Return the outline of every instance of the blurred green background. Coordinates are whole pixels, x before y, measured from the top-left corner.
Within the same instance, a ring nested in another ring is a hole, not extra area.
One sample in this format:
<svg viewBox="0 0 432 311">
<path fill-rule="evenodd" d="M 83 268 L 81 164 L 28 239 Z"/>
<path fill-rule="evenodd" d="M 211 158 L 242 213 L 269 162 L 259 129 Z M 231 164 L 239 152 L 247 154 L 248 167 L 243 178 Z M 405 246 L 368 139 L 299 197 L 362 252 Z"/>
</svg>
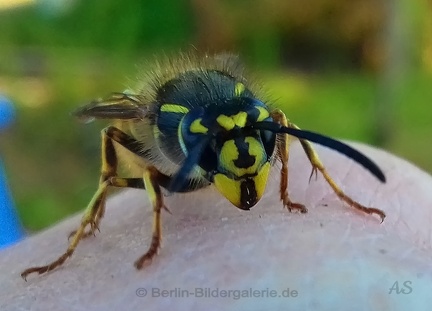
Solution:
<svg viewBox="0 0 432 311">
<path fill-rule="evenodd" d="M 106 0 L 102 1 L 68 0 L 0 0 L 0 93 L 12 99 L 17 107 L 17 119 L 14 126 L 0 134 L 0 155 L 4 160 L 10 184 L 21 219 L 28 230 L 38 230 L 85 207 L 96 189 L 99 176 L 99 157 L 100 131 L 105 124 L 99 122 L 83 125 L 70 117 L 70 111 L 91 100 L 127 88 L 144 67 L 138 65 L 163 53 L 193 50 L 200 52 L 232 51 L 240 54 L 249 68 L 256 71 L 269 93 L 283 109 L 289 118 L 301 127 L 344 139 L 357 140 L 380 146 L 413 162 L 427 171 L 432 171 L 432 36 L 432 2 L 425 0 L 238 0 Z"/>
</svg>

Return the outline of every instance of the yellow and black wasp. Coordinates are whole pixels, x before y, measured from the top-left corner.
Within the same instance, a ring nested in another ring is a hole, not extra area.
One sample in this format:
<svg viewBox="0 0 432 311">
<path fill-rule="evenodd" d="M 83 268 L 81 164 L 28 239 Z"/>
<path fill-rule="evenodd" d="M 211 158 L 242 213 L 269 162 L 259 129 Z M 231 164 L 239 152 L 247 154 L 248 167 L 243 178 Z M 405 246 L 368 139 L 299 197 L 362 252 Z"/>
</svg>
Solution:
<svg viewBox="0 0 432 311">
<path fill-rule="evenodd" d="M 254 86 L 244 75 L 243 70 L 235 56 L 227 55 L 208 56 L 201 58 L 183 54 L 177 59 L 157 64 L 142 87 L 136 92 L 113 93 L 109 98 L 97 100 L 77 110 L 76 116 L 89 119 L 109 119 L 115 121 L 116 126 L 109 126 L 102 130 L 102 163 L 99 187 L 84 213 L 80 226 L 72 234 L 68 250 L 56 260 L 45 266 L 29 268 L 21 274 L 23 278 L 34 272 L 41 274 L 60 266 L 70 257 L 81 239 L 92 234 L 97 229 L 104 214 L 107 189 L 111 187 L 126 187 L 146 189 L 153 208 L 153 230 L 151 243 L 147 252 L 134 263 L 139 270 L 156 255 L 161 243 L 161 211 L 165 208 L 161 187 L 173 192 L 192 192 L 212 185 L 235 206 L 247 211 L 258 202 L 264 193 L 271 165 L 278 159 L 281 163 L 280 198 L 284 207 L 290 210 L 298 210 L 303 213 L 307 212 L 306 206 L 291 201 L 287 193 L 289 144 L 292 136 L 298 138 L 312 166 L 312 173 L 320 172 L 339 198 L 351 206 L 368 214 L 377 214 L 383 222 L 386 213 L 378 209 L 366 207 L 347 196 L 331 178 L 310 143 L 314 142 L 339 151 L 363 166 L 381 181 L 385 183 L 385 176 L 376 164 L 356 150 L 341 142 L 320 134 L 300 129 L 288 120 L 281 110 L 271 108 L 261 97 Z M 137 162 L 140 178 L 118 176 L 119 162 Z"/>
</svg>

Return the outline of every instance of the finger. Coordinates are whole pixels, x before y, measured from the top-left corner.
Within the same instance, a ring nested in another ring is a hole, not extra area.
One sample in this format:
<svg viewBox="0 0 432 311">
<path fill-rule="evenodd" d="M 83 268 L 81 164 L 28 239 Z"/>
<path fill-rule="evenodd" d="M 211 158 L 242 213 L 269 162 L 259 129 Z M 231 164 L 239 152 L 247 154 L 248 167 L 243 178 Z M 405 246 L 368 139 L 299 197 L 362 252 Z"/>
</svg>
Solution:
<svg viewBox="0 0 432 311">
<path fill-rule="evenodd" d="M 150 243 L 151 229 L 151 211 L 145 200 L 145 192 L 133 190 L 121 194 L 108 201 L 106 217 L 97 238 L 83 242 L 76 254 L 64 267 L 45 276 L 31 278 L 27 284 L 19 278 L 19 272 L 32 263 L 46 261 L 64 250 L 66 242 L 59 239 L 80 220 L 76 217 L 31 238 L 0 255 L 0 301 L 15 309 L 43 308 L 51 304 L 68 309 L 71 304 L 91 310 L 91 306 L 111 309 L 116 306 L 131 310 L 142 308 L 144 304 L 148 310 L 158 309 L 161 305 L 189 310 L 220 309 L 236 304 L 239 309 L 261 309 L 265 305 L 277 310 L 289 304 L 291 309 L 325 310 L 350 306 L 353 310 L 374 309 L 384 304 L 393 310 L 405 310 L 414 303 L 417 309 L 425 309 L 432 282 L 429 272 L 432 253 L 429 245 L 432 193 L 432 178 L 408 163 L 386 153 L 365 147 L 360 147 L 383 168 L 388 180 L 387 184 L 380 184 L 347 160 L 323 148 L 316 148 L 331 175 L 354 199 L 385 210 L 388 216 L 382 225 L 372 216 L 361 214 L 340 202 L 320 177 L 309 184 L 310 165 L 298 146 L 293 146 L 290 162 L 290 193 L 293 199 L 303 202 L 309 209 L 308 215 L 289 213 L 280 206 L 276 177 L 271 179 L 264 198 L 249 212 L 238 210 L 211 189 L 193 194 L 167 197 L 166 204 L 173 215 L 166 213 L 163 224 L 164 232 L 163 248 L 149 267 L 139 272 L 132 267 L 134 261 Z M 228 290 L 245 290 L 243 298 L 232 292 L 228 298 Z M 211 297 L 199 298 L 188 293 L 194 292 Z M 277 297 L 268 297 L 274 289 Z"/>
</svg>

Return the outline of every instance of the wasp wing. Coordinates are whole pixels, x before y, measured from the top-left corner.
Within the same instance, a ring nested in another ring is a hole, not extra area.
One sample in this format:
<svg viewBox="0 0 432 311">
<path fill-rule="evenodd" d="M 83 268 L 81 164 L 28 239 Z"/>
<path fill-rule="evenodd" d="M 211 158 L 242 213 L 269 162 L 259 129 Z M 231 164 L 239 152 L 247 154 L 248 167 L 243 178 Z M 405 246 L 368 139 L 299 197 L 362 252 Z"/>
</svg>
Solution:
<svg viewBox="0 0 432 311">
<path fill-rule="evenodd" d="M 96 119 L 118 119 L 122 120 L 139 119 L 143 119 L 147 114 L 149 108 L 141 103 L 137 95 L 122 93 L 112 93 L 109 98 L 95 100 L 89 104 L 79 108 L 72 114 L 85 122 L 90 122 Z"/>
</svg>

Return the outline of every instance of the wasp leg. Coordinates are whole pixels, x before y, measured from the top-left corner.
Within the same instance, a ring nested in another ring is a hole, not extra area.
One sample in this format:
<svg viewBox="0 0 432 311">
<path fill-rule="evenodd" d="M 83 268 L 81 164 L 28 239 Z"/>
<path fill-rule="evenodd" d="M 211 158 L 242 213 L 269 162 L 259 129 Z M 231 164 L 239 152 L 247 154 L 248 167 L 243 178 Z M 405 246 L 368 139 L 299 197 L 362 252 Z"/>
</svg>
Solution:
<svg viewBox="0 0 432 311">
<path fill-rule="evenodd" d="M 288 170 L 289 150 L 290 136 L 285 134 L 278 134 L 277 143 L 277 155 L 279 159 L 282 164 L 281 172 L 280 191 L 280 198 L 283 202 L 284 207 L 286 207 L 289 211 L 298 210 L 302 213 L 307 213 L 307 208 L 303 205 L 299 203 L 295 203 L 290 200 L 288 194 Z M 288 122 L 286 117 L 284 113 L 278 109 L 271 113 L 271 116 L 275 121 L 283 126 L 287 126 Z"/>
<path fill-rule="evenodd" d="M 150 246 L 146 253 L 136 260 L 134 265 L 137 269 L 141 269 L 145 265 L 151 262 L 152 259 L 156 256 L 161 244 L 161 212 L 162 208 L 166 209 L 166 207 L 164 206 L 162 194 L 158 179 L 160 178 L 160 173 L 154 166 L 150 166 L 145 169 L 143 180 L 150 200 L 153 207 L 153 221 L 152 238 Z"/>
<path fill-rule="evenodd" d="M 117 175 L 117 166 L 118 162 L 116 153 L 113 142 L 113 138 L 117 138 L 116 142 L 118 139 L 120 144 L 125 144 L 117 137 L 121 138 L 121 134 L 117 134 L 117 132 L 123 132 L 113 127 L 109 127 L 101 131 L 102 141 L 102 147 L 101 145 L 102 152 L 101 157 L 102 161 L 101 168 L 101 174 L 99 182 L 99 187 L 108 179 Z M 97 205 L 89 206 L 90 211 L 88 211 L 89 215 L 89 223 L 90 227 L 88 231 L 83 233 L 82 238 L 84 238 L 95 235 L 95 230 L 99 230 L 100 219 L 104 216 L 105 211 L 106 191 L 101 194 L 101 197 Z M 72 238 L 76 234 L 78 230 L 74 230 L 69 234 L 68 239 Z"/>
<path fill-rule="evenodd" d="M 319 158 L 316 152 L 308 141 L 300 139 L 301 144 L 309 159 L 313 167 L 311 177 L 315 171 L 316 174 L 316 170 L 319 170 L 327 182 L 331 187 L 338 197 L 349 205 L 365 213 L 370 214 L 376 214 L 381 218 L 381 222 L 383 222 L 386 215 L 382 210 L 375 208 L 365 206 L 357 202 L 343 192 L 335 182 L 330 176 L 322 163 Z M 289 123 L 289 127 L 299 129 L 295 124 Z"/>
<path fill-rule="evenodd" d="M 139 182 L 135 177 L 130 179 L 113 177 L 102 183 L 93 197 L 83 215 L 80 226 L 76 231 L 65 253 L 61 255 L 58 259 L 45 266 L 33 267 L 27 269 L 20 274 L 25 279 L 29 274 L 34 273 L 42 274 L 52 270 L 61 265 L 73 254 L 80 241 L 86 233 L 85 229 L 89 224 L 94 229 L 94 212 L 95 206 L 100 206 L 102 201 L 106 195 L 106 191 L 109 186 L 124 187 L 143 188 L 144 185 L 141 178 Z"/>
<path fill-rule="evenodd" d="M 335 182 L 330 176 L 319 158 L 318 154 L 316 152 L 309 141 L 303 139 L 299 139 L 302 146 L 309 160 L 312 165 L 312 171 L 311 176 L 319 170 L 327 182 L 331 187 L 338 197 L 349 205 L 365 213 L 370 214 L 375 214 L 380 217 L 382 223 L 386 215 L 382 210 L 375 208 L 367 207 L 357 202 L 343 192 Z M 288 122 L 286 126 L 292 128 L 299 129 L 299 127 L 292 123 Z M 279 116 L 284 112 L 278 111 L 274 113 Z"/>
<path fill-rule="evenodd" d="M 125 182 L 126 184 L 121 186 L 127 187 L 142 188 L 146 189 L 153 207 L 153 227 L 151 244 L 147 252 L 135 262 L 135 267 L 139 269 L 152 260 L 159 250 L 161 243 L 161 220 L 160 216 L 162 208 L 168 211 L 164 204 L 160 184 L 166 183 L 170 181 L 171 178 L 161 173 L 153 166 L 149 166 L 144 169 L 144 174 L 142 179 L 124 179 L 120 182 Z M 106 131 L 107 136 L 112 140 L 117 142 L 130 151 L 135 154 L 139 154 L 141 150 L 140 144 L 133 138 L 114 127 L 109 127 Z M 111 181 L 120 179 L 114 178 L 110 178 Z M 109 162 L 108 157 L 106 162 Z"/>
<path fill-rule="evenodd" d="M 123 188 L 128 188 L 145 189 L 144 184 L 142 178 L 130 178 L 110 177 L 108 186 Z M 82 235 L 81 240 L 89 236 L 94 235 L 94 231 L 95 229 L 99 230 L 98 225 L 103 215 L 104 211 L 104 205 L 100 204 L 97 213 L 92 213 L 90 225 L 94 227 Z M 70 232 L 68 239 L 72 238 L 78 230 Z M 105 194 L 106 196 L 106 191 Z"/>
<path fill-rule="evenodd" d="M 72 239 L 65 253 L 56 260 L 46 266 L 34 267 L 24 270 L 21 275 L 25 279 L 30 274 L 36 272 L 40 274 L 50 271 L 63 264 L 67 258 L 71 257 L 79 242 L 84 236 L 92 234 L 98 227 L 100 220 L 104 213 L 106 193 L 108 186 L 123 187 L 144 188 L 144 184 L 142 178 L 120 178 L 116 176 L 117 166 L 117 157 L 113 142 L 114 140 L 132 152 L 135 152 L 128 147 L 135 140 L 126 134 L 114 127 L 109 127 L 102 131 L 102 169 L 99 186 L 97 190 L 85 211 L 79 227 L 73 234 Z M 90 224 L 90 231 L 86 233 L 85 228 Z"/>
</svg>

